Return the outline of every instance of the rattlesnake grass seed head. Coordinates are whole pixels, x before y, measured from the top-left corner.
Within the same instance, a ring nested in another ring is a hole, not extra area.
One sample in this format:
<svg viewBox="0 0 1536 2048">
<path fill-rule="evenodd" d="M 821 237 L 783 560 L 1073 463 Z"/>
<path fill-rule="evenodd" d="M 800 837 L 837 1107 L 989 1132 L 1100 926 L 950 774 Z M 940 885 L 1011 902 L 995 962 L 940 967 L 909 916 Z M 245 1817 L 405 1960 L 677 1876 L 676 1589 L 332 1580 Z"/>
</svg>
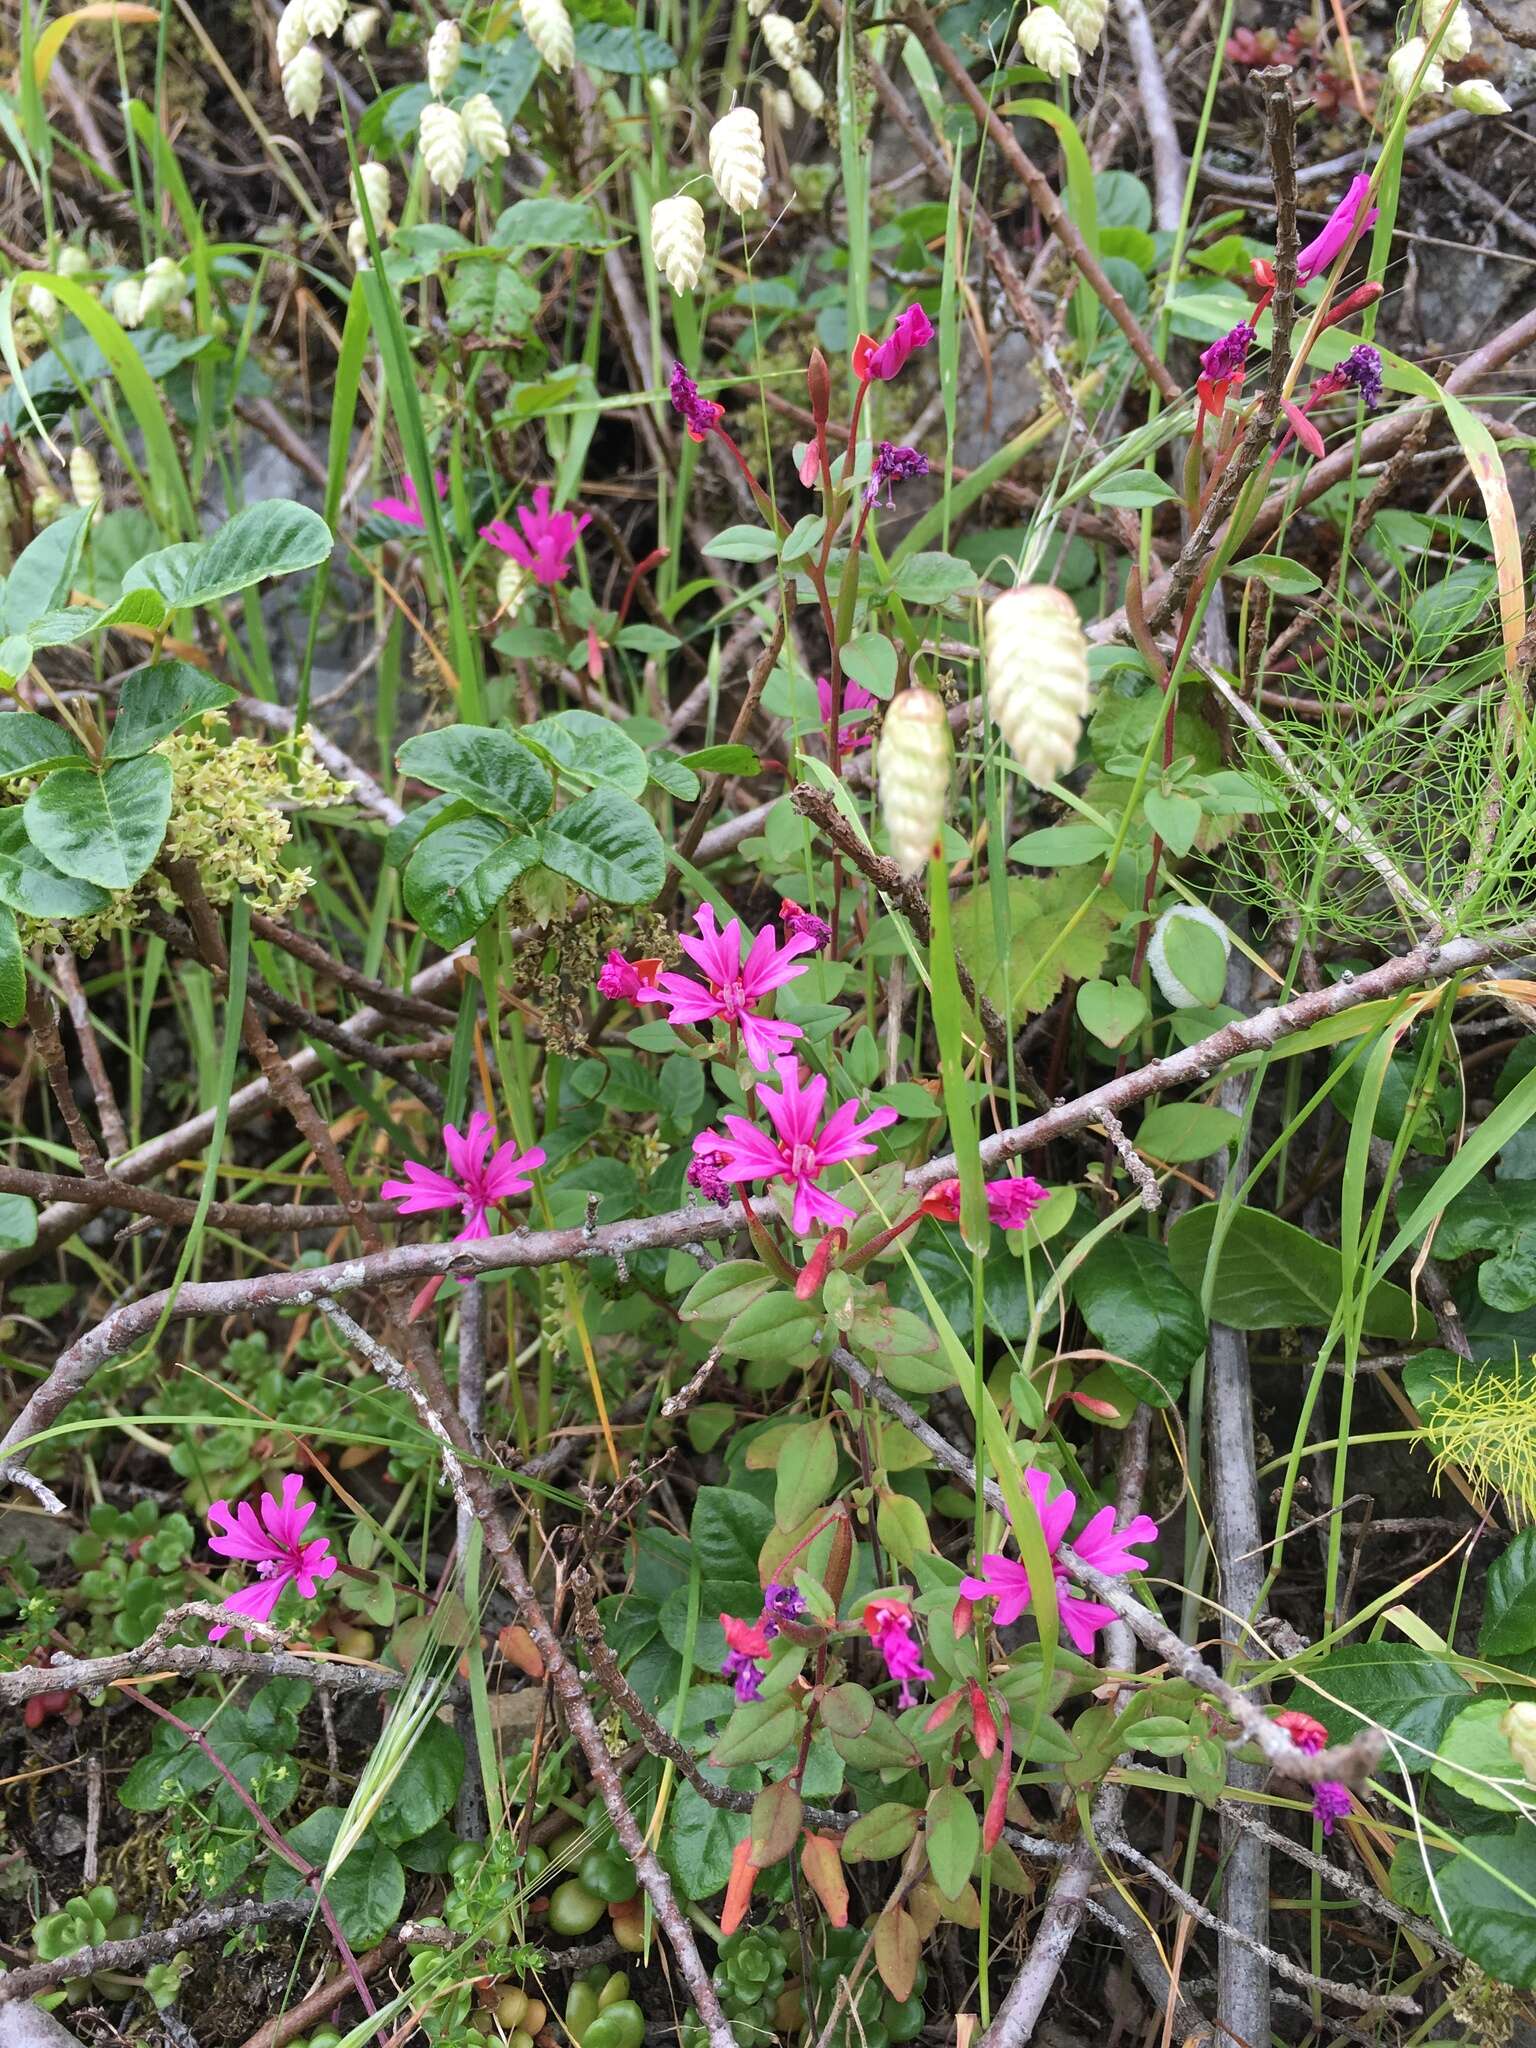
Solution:
<svg viewBox="0 0 1536 2048">
<path fill-rule="evenodd" d="M 462 51 L 462 31 L 455 20 L 442 20 L 437 23 L 428 40 L 425 62 L 427 85 L 434 96 L 441 99 L 451 86 L 459 68 Z"/>
<path fill-rule="evenodd" d="M 1072 766 L 1091 699 L 1087 643 L 1075 604 L 1066 593 L 1046 584 L 1027 584 L 1003 593 L 988 606 L 983 630 L 987 707 L 1025 776 L 1038 787 L 1056 780 Z"/>
<path fill-rule="evenodd" d="M 766 177 L 766 160 L 760 120 L 754 109 L 737 105 L 720 118 L 709 131 L 708 150 L 711 177 L 723 202 L 735 212 L 744 213 L 755 209 L 761 202 Z"/>
<path fill-rule="evenodd" d="M 680 295 L 694 289 L 698 284 L 705 264 L 707 247 L 705 215 L 699 203 L 688 195 L 680 194 L 654 202 L 650 218 L 650 235 L 653 258 L 674 292 Z"/>
<path fill-rule="evenodd" d="M 953 747 L 947 715 L 942 701 L 931 692 L 914 686 L 897 694 L 888 707 L 879 737 L 877 756 L 877 782 L 880 804 L 893 859 L 903 874 L 912 878 L 922 873 L 938 845 L 947 810 Z"/>
</svg>

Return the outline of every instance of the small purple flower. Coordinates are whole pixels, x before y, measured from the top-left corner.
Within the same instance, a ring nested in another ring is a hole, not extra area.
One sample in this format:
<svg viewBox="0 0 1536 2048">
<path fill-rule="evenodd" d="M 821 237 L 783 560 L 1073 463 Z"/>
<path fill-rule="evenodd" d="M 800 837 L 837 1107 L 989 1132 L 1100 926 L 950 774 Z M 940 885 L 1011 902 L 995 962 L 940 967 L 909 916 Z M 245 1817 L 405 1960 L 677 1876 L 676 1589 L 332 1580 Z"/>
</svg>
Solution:
<svg viewBox="0 0 1536 2048">
<path fill-rule="evenodd" d="M 778 1624 L 765 1613 L 755 1624 L 723 1613 L 718 1617 L 729 1648 L 721 1668 L 722 1677 L 732 1682 L 738 1703 L 748 1703 L 762 1698 L 761 1682 L 773 1639 L 779 1634 Z"/>
<path fill-rule="evenodd" d="M 825 950 L 832 940 L 831 925 L 824 919 L 800 906 L 791 899 L 781 899 L 780 916 L 787 935 L 791 937 L 810 937 L 817 952 Z"/>
<path fill-rule="evenodd" d="M 1245 369 L 1248 353 L 1255 338 L 1255 328 L 1247 322 L 1241 322 L 1207 348 L 1200 357 L 1201 370 L 1206 377 L 1217 381 L 1231 378 Z"/>
<path fill-rule="evenodd" d="M 1380 402 L 1383 391 L 1383 374 L 1381 358 L 1378 350 L 1370 344 L 1360 343 L 1354 347 L 1339 366 L 1336 374 L 1344 384 L 1352 385 L 1358 390 L 1367 409 L 1374 409 Z"/>
<path fill-rule="evenodd" d="M 679 361 L 674 367 L 669 387 L 671 403 L 682 420 L 689 435 L 696 442 L 703 442 L 724 417 L 723 404 L 701 397 L 696 383 L 686 372 Z"/>
<path fill-rule="evenodd" d="M 865 489 L 864 498 L 867 506 L 873 506 L 879 499 L 881 489 L 886 490 L 885 503 L 889 506 L 895 503 L 890 487 L 896 481 L 923 476 L 929 472 L 927 457 L 914 448 L 882 441 L 877 448 L 869 481 Z"/>
<path fill-rule="evenodd" d="M 1335 1821 L 1348 1816 L 1352 1807 L 1351 1795 L 1343 1782 L 1332 1780 L 1320 1780 L 1315 1788 L 1313 1811 L 1314 1817 L 1321 1825 L 1325 1837 L 1331 1836 Z"/>
<path fill-rule="evenodd" d="M 806 1597 L 795 1588 L 773 1580 L 766 1588 L 764 1598 L 764 1613 L 778 1622 L 797 1621 L 805 1614 L 807 1606 Z"/>
<path fill-rule="evenodd" d="M 721 1174 L 720 1168 L 723 1163 L 723 1155 L 699 1153 L 694 1156 L 685 1173 L 685 1181 L 708 1199 L 726 1206 L 733 1200 L 733 1189 Z"/>
</svg>

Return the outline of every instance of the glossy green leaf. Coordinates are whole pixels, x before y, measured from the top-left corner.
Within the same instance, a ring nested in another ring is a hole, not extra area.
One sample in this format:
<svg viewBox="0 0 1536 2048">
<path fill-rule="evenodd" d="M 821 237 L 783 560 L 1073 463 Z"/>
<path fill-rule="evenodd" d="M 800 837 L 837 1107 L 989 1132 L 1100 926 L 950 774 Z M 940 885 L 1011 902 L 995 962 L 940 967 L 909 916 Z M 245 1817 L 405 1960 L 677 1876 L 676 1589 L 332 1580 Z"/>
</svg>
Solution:
<svg viewBox="0 0 1536 2048">
<path fill-rule="evenodd" d="M 1186 1102 L 1158 1105 L 1145 1116 L 1136 1137 L 1137 1146 L 1155 1158 L 1175 1164 L 1204 1159 L 1234 1143 L 1243 1126 L 1240 1116 L 1208 1104 Z"/>
<path fill-rule="evenodd" d="M 185 660 L 164 660 L 130 674 L 122 686 L 118 712 L 107 741 L 107 757 L 121 760 L 145 753 L 191 719 L 207 711 L 216 710 L 235 700 L 239 693 Z"/>
<path fill-rule="evenodd" d="M 1222 1245 L 1211 1297 L 1225 1325 L 1242 1330 L 1328 1327 L 1337 1308 L 1342 1290 L 1342 1261 L 1339 1251 L 1279 1217 L 1246 1207 L 1236 1212 Z M 1169 1231 L 1168 1248 L 1174 1272 L 1194 1293 L 1201 1291 L 1218 1213 L 1216 1204 L 1204 1204 L 1184 1214 Z M 1412 1297 L 1391 1282 L 1382 1282 L 1374 1289 L 1365 1308 L 1364 1332 L 1405 1342 L 1415 1334 L 1415 1321 Z"/>
<path fill-rule="evenodd" d="M 519 729 L 518 739 L 557 767 L 563 778 L 575 778 L 581 786 L 602 785 L 636 798 L 644 791 L 650 772 L 643 750 L 608 719 L 582 709 L 570 709 Z"/>
<path fill-rule="evenodd" d="M 1331 1743 L 1347 1742 L 1365 1724 L 1377 1725 L 1404 1740 L 1399 1752 L 1402 1767 L 1415 1774 L 1430 1769 L 1447 1725 L 1474 1698 L 1470 1687 L 1446 1661 L 1410 1643 L 1380 1641 L 1341 1645 L 1308 1667 L 1307 1682 L 1300 1683 L 1286 1704 L 1314 1716 L 1327 1728 Z"/>
<path fill-rule="evenodd" d="M 26 916 L 42 920 L 85 917 L 106 909 L 112 900 L 106 890 L 65 875 L 41 854 L 29 838 L 21 805 L 0 812 L 0 903 Z"/>
<path fill-rule="evenodd" d="M 53 771 L 27 800 L 24 812 L 27 831 L 35 847 L 64 874 L 106 889 L 128 889 L 146 873 L 161 849 L 170 815 L 173 776 L 169 761 L 157 755 L 113 762 L 100 775 L 90 768 L 70 766 Z"/>
<path fill-rule="evenodd" d="M 31 711 L 19 710 L 0 715 L 0 778 L 33 773 L 88 760 L 85 750 L 67 729 L 53 720 Z"/>
<path fill-rule="evenodd" d="M 1164 1247 L 1154 1240 L 1122 1232 L 1099 1243 L 1071 1281 L 1073 1299 L 1099 1344 L 1129 1364 L 1113 1369 L 1141 1399 L 1161 1408 L 1176 1399 L 1205 1344 L 1206 1326 L 1198 1299 L 1174 1273 Z"/>
<path fill-rule="evenodd" d="M 1536 1649 L 1536 1526 L 1520 1530 L 1488 1571 L 1478 1643 L 1479 1654 L 1498 1660 Z"/>
<path fill-rule="evenodd" d="M 1283 556 L 1260 553 L 1232 563 L 1226 573 L 1231 577 L 1258 580 L 1277 595 L 1292 597 L 1305 595 L 1321 587 L 1321 579 L 1304 565 Z"/>
<path fill-rule="evenodd" d="M 538 841 L 529 833 L 512 834 L 494 818 L 475 816 L 444 825 L 420 841 L 404 872 L 403 890 L 407 907 L 438 945 L 450 950 L 473 936 L 496 911 L 514 882 L 539 860 Z"/>
<path fill-rule="evenodd" d="M 544 817 L 553 799 L 553 783 L 543 764 L 509 732 L 477 725 L 457 725 L 413 736 L 397 749 L 396 762 L 401 771 L 435 788 L 465 798 L 481 811 L 516 825 L 528 825 Z"/>
<path fill-rule="evenodd" d="M 652 818 L 639 804 L 615 790 L 600 787 L 559 812 L 541 833 L 543 864 L 602 901 L 621 906 L 649 903 L 660 891 L 666 877 L 666 849 Z"/>
</svg>

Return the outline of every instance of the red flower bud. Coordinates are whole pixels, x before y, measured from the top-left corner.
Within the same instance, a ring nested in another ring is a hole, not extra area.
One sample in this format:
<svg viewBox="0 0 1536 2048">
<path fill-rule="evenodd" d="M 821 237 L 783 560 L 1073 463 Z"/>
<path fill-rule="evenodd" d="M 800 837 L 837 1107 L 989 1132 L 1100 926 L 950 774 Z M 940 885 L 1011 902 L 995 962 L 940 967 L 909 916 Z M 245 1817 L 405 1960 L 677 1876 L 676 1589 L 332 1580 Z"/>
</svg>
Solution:
<svg viewBox="0 0 1536 2048">
<path fill-rule="evenodd" d="M 975 1681 L 968 1681 L 973 1730 L 979 1753 L 984 1758 L 990 1758 L 996 1751 L 998 1744 L 998 1728 L 985 1693 Z"/>
<path fill-rule="evenodd" d="M 829 365 L 819 347 L 813 347 L 807 367 L 807 384 L 812 413 L 818 429 L 824 428 L 829 418 L 831 398 Z"/>
</svg>

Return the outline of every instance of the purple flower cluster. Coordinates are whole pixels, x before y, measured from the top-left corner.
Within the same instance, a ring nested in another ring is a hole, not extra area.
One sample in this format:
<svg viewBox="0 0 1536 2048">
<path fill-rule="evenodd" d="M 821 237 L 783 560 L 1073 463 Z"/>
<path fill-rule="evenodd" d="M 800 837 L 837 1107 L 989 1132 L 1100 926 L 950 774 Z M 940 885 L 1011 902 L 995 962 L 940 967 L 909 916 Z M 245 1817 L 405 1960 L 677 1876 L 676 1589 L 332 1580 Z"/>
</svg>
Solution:
<svg viewBox="0 0 1536 2048">
<path fill-rule="evenodd" d="M 1210 346 L 1200 355 L 1200 366 L 1204 377 L 1214 383 L 1228 381 L 1244 373 L 1249 351 L 1256 337 L 1256 329 L 1247 322 L 1240 322 Z"/>
<path fill-rule="evenodd" d="M 1381 358 L 1378 350 L 1370 344 L 1360 343 L 1351 350 L 1335 372 L 1341 383 L 1355 386 L 1368 410 L 1373 409 L 1380 403 L 1383 391 L 1383 374 Z"/>
<path fill-rule="evenodd" d="M 864 493 L 865 504 L 870 507 L 877 503 L 883 488 L 887 505 L 894 505 L 894 500 L 890 487 L 896 481 L 919 477 L 928 473 L 929 463 L 925 455 L 912 447 L 881 441 L 876 451 L 869 480 Z"/>
<path fill-rule="evenodd" d="M 765 1589 L 763 1611 L 755 1624 L 722 1613 L 719 1619 L 729 1647 L 721 1668 L 722 1676 L 732 1683 L 737 1701 L 744 1704 L 762 1698 L 761 1685 L 772 1640 L 780 1634 L 782 1623 L 798 1621 L 806 1612 L 806 1599 L 796 1589 L 774 1581 Z"/>
<path fill-rule="evenodd" d="M 690 378 L 679 361 L 674 367 L 669 388 L 670 401 L 682 420 L 690 438 L 702 443 L 724 417 L 724 406 L 718 402 L 701 398 L 696 382 Z"/>
</svg>

